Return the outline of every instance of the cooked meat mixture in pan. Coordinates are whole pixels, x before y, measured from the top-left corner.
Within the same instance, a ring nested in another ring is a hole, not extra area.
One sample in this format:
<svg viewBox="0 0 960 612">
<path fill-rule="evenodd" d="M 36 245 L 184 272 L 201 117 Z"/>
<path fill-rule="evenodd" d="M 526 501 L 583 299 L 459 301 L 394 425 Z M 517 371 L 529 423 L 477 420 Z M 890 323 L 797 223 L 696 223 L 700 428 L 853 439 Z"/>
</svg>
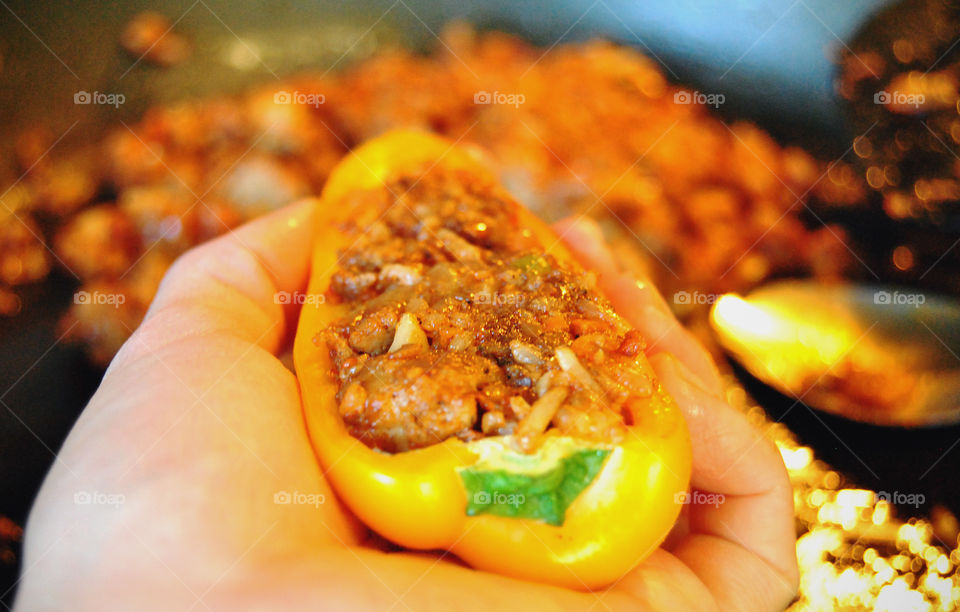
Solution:
<svg viewBox="0 0 960 612">
<path fill-rule="evenodd" d="M 327 299 L 348 305 L 350 315 L 314 337 L 318 347 L 329 350 L 339 383 L 339 410 L 352 434 L 372 447 L 393 453 L 428 446 L 454 436 L 466 441 L 485 436 L 516 434 L 520 446 L 533 449 L 544 430 L 595 440 L 617 441 L 638 418 L 656 389 L 653 382 L 635 362 L 645 343 L 638 333 L 619 317 L 594 287 L 594 276 L 558 262 L 518 220 L 511 198 L 498 187 L 464 172 L 435 170 L 417 180 L 401 179 L 380 190 L 357 193 L 351 205 L 357 214 L 341 229 L 355 242 L 341 254 L 340 267 L 333 275 Z"/>
</svg>

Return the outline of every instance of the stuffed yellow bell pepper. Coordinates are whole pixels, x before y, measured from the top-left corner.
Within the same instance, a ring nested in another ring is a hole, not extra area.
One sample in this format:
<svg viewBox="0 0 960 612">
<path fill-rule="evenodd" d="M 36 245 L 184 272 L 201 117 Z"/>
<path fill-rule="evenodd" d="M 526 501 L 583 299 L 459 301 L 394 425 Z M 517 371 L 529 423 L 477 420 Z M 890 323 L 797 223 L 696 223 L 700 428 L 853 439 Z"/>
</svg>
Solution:
<svg viewBox="0 0 960 612">
<path fill-rule="evenodd" d="M 595 277 L 580 268 L 551 231 L 502 190 L 480 152 L 419 131 L 393 131 L 359 147 L 333 170 L 322 196 L 309 289 L 298 326 L 294 355 L 309 432 L 323 470 L 344 503 L 373 530 L 397 544 L 414 549 L 448 549 L 477 569 L 579 589 L 603 587 L 629 571 L 662 542 L 677 518 L 692 469 L 690 443 L 683 416 L 659 384 L 644 355 L 644 339 L 614 311 L 595 287 Z"/>
</svg>

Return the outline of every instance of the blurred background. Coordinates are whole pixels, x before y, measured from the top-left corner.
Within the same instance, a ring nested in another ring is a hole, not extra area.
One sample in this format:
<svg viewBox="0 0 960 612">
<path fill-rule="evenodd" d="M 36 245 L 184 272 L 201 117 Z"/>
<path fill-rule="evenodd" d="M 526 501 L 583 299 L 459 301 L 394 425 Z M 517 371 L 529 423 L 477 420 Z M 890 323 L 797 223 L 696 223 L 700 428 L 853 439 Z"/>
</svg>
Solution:
<svg viewBox="0 0 960 612">
<path fill-rule="evenodd" d="M 960 157 L 960 7 L 946 0 L 912 2 L 797 0 L 634 2 L 615 0 L 509 2 L 392 0 L 346 3 L 184 1 L 64 4 L 2 0 L 0 4 L 0 496 L 0 602 L 11 605 L 20 564 L 22 525 L 45 472 L 113 354 L 139 323 L 167 266 L 183 251 L 301 196 L 318 193 L 330 169 L 353 145 L 393 127 L 418 125 L 489 149 L 509 189 L 548 221 L 579 214 L 597 218 L 624 267 L 653 278 L 679 317 L 704 341 L 723 368 L 729 398 L 778 443 L 794 483 L 803 589 L 792 609 L 955 609 L 960 598 L 956 473 L 960 460 L 960 322 L 955 298 L 960 292 Z"/>
</svg>

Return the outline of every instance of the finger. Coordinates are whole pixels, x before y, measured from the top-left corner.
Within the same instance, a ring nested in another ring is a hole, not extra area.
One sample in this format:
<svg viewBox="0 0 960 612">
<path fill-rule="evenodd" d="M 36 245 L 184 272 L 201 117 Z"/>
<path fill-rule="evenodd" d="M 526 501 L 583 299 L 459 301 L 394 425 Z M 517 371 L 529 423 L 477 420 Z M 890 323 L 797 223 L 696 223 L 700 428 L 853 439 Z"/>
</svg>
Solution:
<svg viewBox="0 0 960 612">
<path fill-rule="evenodd" d="M 710 356 L 693 335 L 676 320 L 666 302 L 648 279 L 639 279 L 620 270 L 611 252 L 604 242 L 601 230 L 594 221 L 586 218 L 562 220 L 553 227 L 585 267 L 597 273 L 599 287 L 612 303 L 615 309 L 642 333 L 647 340 L 647 351 L 648 357 L 665 351 L 677 356 L 703 383 L 712 394 L 721 397 L 722 389 L 718 371 Z"/>
<path fill-rule="evenodd" d="M 713 598 L 716 610 L 751 612 L 778 612 L 785 609 L 796 596 L 797 581 L 785 577 L 765 560 L 730 539 L 693 533 L 671 552 L 678 559 L 706 586 Z"/>
<path fill-rule="evenodd" d="M 115 361 L 123 362 L 142 353 L 136 346 L 144 344 L 155 350 L 188 337 L 216 335 L 231 336 L 276 353 L 295 324 L 296 306 L 288 297 L 305 287 L 309 267 L 315 200 L 304 200 L 259 219 L 217 239 L 188 251 L 177 260 L 166 275 L 138 333 L 140 342 L 127 345 Z"/>
<path fill-rule="evenodd" d="M 788 592 L 795 588 L 797 577 L 792 491 L 787 473 L 777 447 L 749 423 L 744 415 L 700 387 L 695 377 L 676 359 L 666 353 L 653 356 L 651 362 L 662 383 L 684 412 L 691 435 L 693 454 L 692 488 L 713 494 L 702 496 L 702 502 L 691 504 L 689 518 L 691 537 L 707 536 L 727 541 L 726 543 L 689 539 L 674 550 L 675 554 L 704 571 L 717 564 L 704 561 L 705 555 L 692 542 L 721 551 L 731 545 L 745 549 L 775 571 L 767 577 L 769 584 L 757 585 L 765 592 Z"/>
</svg>

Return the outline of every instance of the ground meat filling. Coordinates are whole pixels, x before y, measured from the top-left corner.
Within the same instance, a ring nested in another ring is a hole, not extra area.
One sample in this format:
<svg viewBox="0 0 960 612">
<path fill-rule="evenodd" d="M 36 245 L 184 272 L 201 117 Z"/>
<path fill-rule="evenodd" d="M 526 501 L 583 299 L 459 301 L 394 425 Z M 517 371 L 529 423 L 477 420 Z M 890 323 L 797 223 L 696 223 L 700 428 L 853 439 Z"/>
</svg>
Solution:
<svg viewBox="0 0 960 612">
<path fill-rule="evenodd" d="M 335 375 L 340 380 L 339 410 L 351 434 L 371 447 L 392 453 L 425 447 L 455 436 L 466 441 L 481 437 L 514 434 L 521 448 L 532 449 L 546 431 L 615 443 L 640 417 L 654 391 L 654 383 L 636 361 L 644 347 L 643 338 L 620 318 L 594 288 L 593 276 L 567 268 L 545 252 L 529 230 L 520 226 L 509 196 L 493 184 L 464 172 L 433 170 L 421 178 L 395 181 L 386 189 L 355 194 L 349 204 L 356 213 L 341 229 L 353 238 L 330 282 L 328 300 L 348 305 L 349 315 L 314 336 L 315 344 L 330 352 Z"/>
</svg>

